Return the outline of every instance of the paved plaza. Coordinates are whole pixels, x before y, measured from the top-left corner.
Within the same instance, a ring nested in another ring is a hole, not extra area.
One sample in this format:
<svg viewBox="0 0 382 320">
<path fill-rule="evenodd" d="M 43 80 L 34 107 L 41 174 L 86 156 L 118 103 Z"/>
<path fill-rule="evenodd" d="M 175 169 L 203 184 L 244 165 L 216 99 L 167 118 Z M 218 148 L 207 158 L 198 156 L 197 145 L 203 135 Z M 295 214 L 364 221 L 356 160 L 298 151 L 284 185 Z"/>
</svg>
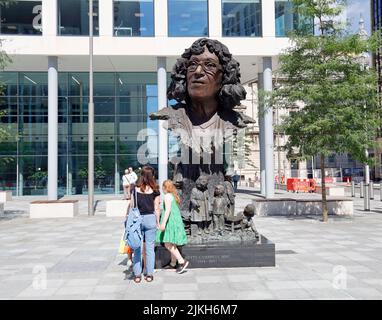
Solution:
<svg viewBox="0 0 382 320">
<path fill-rule="evenodd" d="M 16 198 L 5 204 L 5 217 L 0 218 L 0 299 L 229 299 L 382 299 L 382 202 L 377 194 L 371 205 L 371 212 L 363 212 L 363 199 L 356 198 L 354 205 L 355 213 L 353 217 L 331 217 L 326 225 L 320 221 L 320 217 L 255 217 L 258 231 L 276 244 L 276 267 L 217 269 L 191 269 L 181 276 L 172 271 L 156 270 L 153 283 L 134 284 L 125 265 L 125 255 L 118 255 L 118 247 L 123 228 L 123 218 L 110 218 L 105 216 L 105 201 L 114 196 L 96 196 L 96 213 L 94 217 L 87 217 L 87 197 L 69 197 L 80 200 L 80 215 L 72 219 L 28 219 L 29 202 L 38 198 L 30 197 Z M 256 190 L 242 187 L 237 195 L 238 210 L 253 200 Z M 278 191 L 280 196 L 285 192 Z"/>
</svg>

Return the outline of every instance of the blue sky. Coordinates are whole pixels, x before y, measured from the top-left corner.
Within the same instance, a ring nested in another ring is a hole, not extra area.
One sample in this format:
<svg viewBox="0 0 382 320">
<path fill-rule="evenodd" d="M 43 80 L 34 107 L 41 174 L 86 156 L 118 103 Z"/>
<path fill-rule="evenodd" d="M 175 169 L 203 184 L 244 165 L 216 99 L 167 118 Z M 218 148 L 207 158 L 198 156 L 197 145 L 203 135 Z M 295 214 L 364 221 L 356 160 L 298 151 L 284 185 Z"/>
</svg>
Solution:
<svg viewBox="0 0 382 320">
<path fill-rule="evenodd" d="M 360 17 L 360 13 L 365 21 L 365 27 L 366 29 L 369 34 L 371 33 L 371 21 L 370 4 L 370 0 L 347 0 L 347 6 L 346 13 L 347 19 L 349 19 L 351 24 L 350 27 L 350 31 L 353 32 L 357 32 L 358 30 L 358 25 Z"/>
</svg>

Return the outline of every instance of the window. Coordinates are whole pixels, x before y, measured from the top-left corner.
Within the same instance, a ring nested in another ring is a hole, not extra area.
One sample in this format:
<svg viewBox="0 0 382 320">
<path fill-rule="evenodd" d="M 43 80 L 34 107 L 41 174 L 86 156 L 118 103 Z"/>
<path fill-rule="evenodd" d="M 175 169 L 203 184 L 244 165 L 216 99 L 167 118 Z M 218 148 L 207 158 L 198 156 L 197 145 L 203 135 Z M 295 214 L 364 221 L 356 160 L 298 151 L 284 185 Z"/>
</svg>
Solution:
<svg viewBox="0 0 382 320">
<path fill-rule="evenodd" d="M 42 1 L 15 1 L 10 3 L 0 3 L 0 33 L 5 34 L 36 35 L 42 35 L 42 16 L 41 12 L 42 8 Z"/>
<path fill-rule="evenodd" d="M 171 36 L 208 36 L 208 1 L 204 0 L 190 0 L 186 1 L 182 0 L 168 0 L 168 35 Z"/>
<path fill-rule="evenodd" d="M 70 35 L 74 36 L 79 35 L 89 35 L 89 0 L 58 0 L 58 35 Z M 98 0 L 93 0 L 93 35 L 99 35 L 98 20 Z"/>
<path fill-rule="evenodd" d="M 261 0 L 222 0 L 222 30 L 223 36 L 246 37 L 258 37 L 262 36 L 262 21 Z"/>
<path fill-rule="evenodd" d="M 294 12 L 293 5 L 290 0 L 275 0 L 275 21 L 276 37 L 286 37 L 288 34 L 290 32 L 298 29 L 303 30 L 310 34 L 314 34 L 313 33 L 314 24 L 309 19 L 305 19 L 297 14 L 299 13 Z"/>
<path fill-rule="evenodd" d="M 153 0 L 123 0 L 121 1 L 114 1 L 114 36 L 154 36 L 154 5 Z"/>
</svg>

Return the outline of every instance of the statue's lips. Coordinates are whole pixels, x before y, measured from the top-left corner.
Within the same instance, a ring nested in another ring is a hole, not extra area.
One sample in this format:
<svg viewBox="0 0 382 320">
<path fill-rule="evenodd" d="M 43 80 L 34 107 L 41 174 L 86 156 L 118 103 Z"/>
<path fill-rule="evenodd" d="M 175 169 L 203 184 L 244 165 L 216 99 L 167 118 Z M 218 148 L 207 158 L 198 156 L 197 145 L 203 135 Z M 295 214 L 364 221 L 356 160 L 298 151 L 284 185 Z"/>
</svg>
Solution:
<svg viewBox="0 0 382 320">
<path fill-rule="evenodd" d="M 205 82 L 196 80 L 194 81 L 193 82 L 192 80 L 191 85 L 197 85 L 195 86 L 201 85 L 205 85 Z"/>
</svg>

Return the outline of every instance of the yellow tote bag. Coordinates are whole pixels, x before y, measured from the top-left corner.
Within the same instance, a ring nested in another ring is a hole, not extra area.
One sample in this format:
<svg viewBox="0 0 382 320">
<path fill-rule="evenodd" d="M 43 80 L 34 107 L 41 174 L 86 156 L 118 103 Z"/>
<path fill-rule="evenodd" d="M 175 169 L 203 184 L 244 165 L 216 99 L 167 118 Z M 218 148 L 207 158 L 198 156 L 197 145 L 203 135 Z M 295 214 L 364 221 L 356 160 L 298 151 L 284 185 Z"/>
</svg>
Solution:
<svg viewBox="0 0 382 320">
<path fill-rule="evenodd" d="M 118 249 L 119 254 L 123 254 L 127 253 L 125 251 L 125 242 L 123 238 L 123 234 L 122 236 L 119 244 L 119 251 Z"/>
<path fill-rule="evenodd" d="M 118 253 L 121 254 L 131 254 L 132 252 L 131 248 L 127 245 L 126 244 L 123 238 L 123 234 L 122 236 L 119 244 L 119 248 Z"/>
</svg>

